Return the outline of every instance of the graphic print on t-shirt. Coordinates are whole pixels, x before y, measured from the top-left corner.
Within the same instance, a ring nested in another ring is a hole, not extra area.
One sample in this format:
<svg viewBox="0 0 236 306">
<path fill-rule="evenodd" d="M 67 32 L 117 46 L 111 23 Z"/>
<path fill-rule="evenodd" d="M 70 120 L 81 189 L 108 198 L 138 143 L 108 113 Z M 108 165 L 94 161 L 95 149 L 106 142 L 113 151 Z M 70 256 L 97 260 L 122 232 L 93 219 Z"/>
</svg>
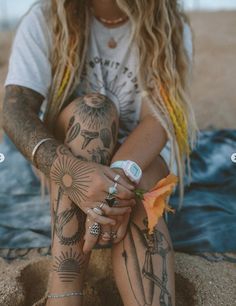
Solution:
<svg viewBox="0 0 236 306">
<path fill-rule="evenodd" d="M 103 57 L 94 57 L 86 62 L 86 67 L 82 76 L 78 92 L 79 95 L 83 95 L 94 92 L 103 94 L 109 98 L 116 105 L 119 115 L 120 120 L 119 139 L 126 137 L 134 129 L 138 122 L 138 115 L 139 111 L 137 107 L 137 102 L 140 103 L 140 92 L 136 75 L 126 66 L 121 64 L 120 62 L 102 58 Z"/>
</svg>

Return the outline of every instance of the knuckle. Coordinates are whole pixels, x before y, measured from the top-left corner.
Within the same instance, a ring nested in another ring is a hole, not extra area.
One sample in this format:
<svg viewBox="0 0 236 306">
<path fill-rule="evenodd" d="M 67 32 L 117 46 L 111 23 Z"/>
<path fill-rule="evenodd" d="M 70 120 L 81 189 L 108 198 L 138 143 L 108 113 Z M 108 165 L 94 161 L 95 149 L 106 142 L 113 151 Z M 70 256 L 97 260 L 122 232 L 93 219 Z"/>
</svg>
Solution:
<svg viewBox="0 0 236 306">
<path fill-rule="evenodd" d="M 99 176 L 98 176 L 95 183 L 96 187 L 96 188 L 101 189 L 102 189 L 102 188 L 104 185 L 103 179 Z"/>
<path fill-rule="evenodd" d="M 89 190 L 87 192 L 87 197 L 88 199 L 93 198 L 94 194 L 94 189 L 93 188 L 89 188 Z"/>
<path fill-rule="evenodd" d="M 123 200 L 125 200 L 126 196 L 125 197 L 125 192 L 121 191 L 119 194 L 119 197 Z"/>
<path fill-rule="evenodd" d="M 112 211 L 112 209 L 108 206 L 107 205 L 104 209 L 104 212 L 108 214 L 110 214 Z"/>
</svg>

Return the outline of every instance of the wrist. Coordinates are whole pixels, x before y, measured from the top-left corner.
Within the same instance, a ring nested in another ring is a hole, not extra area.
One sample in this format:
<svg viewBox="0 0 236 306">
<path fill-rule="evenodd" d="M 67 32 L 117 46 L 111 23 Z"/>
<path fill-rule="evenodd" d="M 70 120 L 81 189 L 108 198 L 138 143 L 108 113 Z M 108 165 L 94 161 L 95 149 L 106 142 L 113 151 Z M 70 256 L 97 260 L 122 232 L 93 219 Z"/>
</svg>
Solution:
<svg viewBox="0 0 236 306">
<path fill-rule="evenodd" d="M 118 169 L 122 171 L 129 180 L 134 183 L 137 184 L 139 183 L 142 177 L 142 171 L 138 164 L 130 160 L 119 160 L 121 161 L 116 161 L 111 164 L 110 168 L 114 169 Z"/>
</svg>

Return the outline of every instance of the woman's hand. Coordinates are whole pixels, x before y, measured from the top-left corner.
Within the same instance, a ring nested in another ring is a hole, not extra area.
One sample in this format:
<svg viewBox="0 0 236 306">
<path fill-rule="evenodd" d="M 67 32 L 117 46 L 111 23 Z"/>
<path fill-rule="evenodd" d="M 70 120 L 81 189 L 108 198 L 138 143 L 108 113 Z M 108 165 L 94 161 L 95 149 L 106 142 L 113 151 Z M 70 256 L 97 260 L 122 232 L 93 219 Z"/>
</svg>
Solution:
<svg viewBox="0 0 236 306">
<path fill-rule="evenodd" d="M 96 244 L 102 245 L 106 245 L 110 243 L 110 242 L 114 243 L 118 243 L 119 242 L 124 238 L 126 234 L 130 216 L 131 212 L 131 208 L 128 208 L 126 212 L 121 211 L 123 209 L 121 208 L 116 208 L 120 210 L 118 216 L 113 216 L 112 218 L 115 222 L 115 224 L 111 225 L 110 224 L 106 224 L 99 226 L 99 234 L 91 234 L 91 230 L 94 225 L 96 222 L 93 217 L 87 216 L 84 240 L 83 252 L 86 254 L 90 252 Z"/>
<path fill-rule="evenodd" d="M 90 252 L 96 244 L 102 245 L 106 245 L 110 243 L 110 242 L 114 243 L 118 243 L 124 238 L 126 234 L 131 212 L 132 212 L 131 208 L 126 211 L 122 209 L 119 202 L 118 206 L 110 208 L 108 205 L 105 204 L 101 205 L 103 213 L 106 217 L 111 218 L 117 223 L 113 224 L 106 223 L 108 224 L 101 223 L 100 231 L 99 235 L 91 235 L 91 229 L 93 225 L 97 221 L 96 214 L 94 212 L 87 217 L 86 225 L 86 229 L 85 240 L 83 248 L 83 252 L 86 253 Z M 130 183 L 126 176 L 124 174 L 122 170 L 114 169 L 115 173 L 120 175 L 120 176 L 126 183 Z M 137 203 L 133 200 L 134 205 Z"/>
<path fill-rule="evenodd" d="M 114 170 L 102 165 L 90 162 L 83 161 L 73 156 L 69 149 L 62 145 L 57 148 L 57 157 L 54 161 L 51 168 L 50 175 L 51 179 L 61 186 L 63 190 L 75 204 L 79 206 L 87 214 L 88 209 L 96 207 L 98 204 L 95 203 L 103 202 L 108 195 L 109 189 L 111 187 L 115 184 L 114 180 L 117 174 Z M 119 206 L 134 206 L 134 186 L 121 177 L 120 177 L 117 183 L 117 190 L 116 197 L 119 201 Z"/>
</svg>

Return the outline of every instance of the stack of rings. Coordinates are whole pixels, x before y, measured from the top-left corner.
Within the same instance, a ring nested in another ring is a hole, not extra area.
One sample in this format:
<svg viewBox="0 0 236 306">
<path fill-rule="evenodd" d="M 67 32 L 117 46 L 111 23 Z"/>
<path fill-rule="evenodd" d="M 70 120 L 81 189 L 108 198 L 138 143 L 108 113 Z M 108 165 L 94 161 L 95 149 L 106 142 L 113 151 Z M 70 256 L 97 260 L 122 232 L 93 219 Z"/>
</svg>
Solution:
<svg viewBox="0 0 236 306">
<path fill-rule="evenodd" d="M 101 233 L 101 225 L 98 223 L 96 222 L 89 226 L 90 234 L 94 236 L 98 236 L 101 234 L 102 234 L 103 240 L 107 240 L 116 239 L 117 237 L 117 233 L 113 231 L 110 234 L 106 232 L 105 233 Z M 117 187 L 118 183 L 117 183 L 120 178 L 120 176 L 121 175 L 117 174 L 114 179 L 114 185 L 110 187 L 109 188 L 108 194 L 106 198 L 106 202 L 107 202 L 109 206 L 113 206 L 118 204 L 118 202 L 115 197 L 115 196 L 118 192 Z M 103 216 L 104 214 L 103 210 L 102 209 L 106 203 L 102 202 L 100 205 L 92 209 L 97 215 Z M 88 209 L 88 213 L 89 211 L 91 209 Z"/>
<path fill-rule="evenodd" d="M 118 182 L 119 178 L 120 180 L 120 176 L 121 175 L 117 174 L 114 179 L 114 185 L 110 187 L 109 186 L 108 194 L 106 198 L 106 200 L 109 206 L 111 207 L 117 204 L 118 202 L 116 200 L 115 196 L 118 192 L 117 188 Z"/>
</svg>

